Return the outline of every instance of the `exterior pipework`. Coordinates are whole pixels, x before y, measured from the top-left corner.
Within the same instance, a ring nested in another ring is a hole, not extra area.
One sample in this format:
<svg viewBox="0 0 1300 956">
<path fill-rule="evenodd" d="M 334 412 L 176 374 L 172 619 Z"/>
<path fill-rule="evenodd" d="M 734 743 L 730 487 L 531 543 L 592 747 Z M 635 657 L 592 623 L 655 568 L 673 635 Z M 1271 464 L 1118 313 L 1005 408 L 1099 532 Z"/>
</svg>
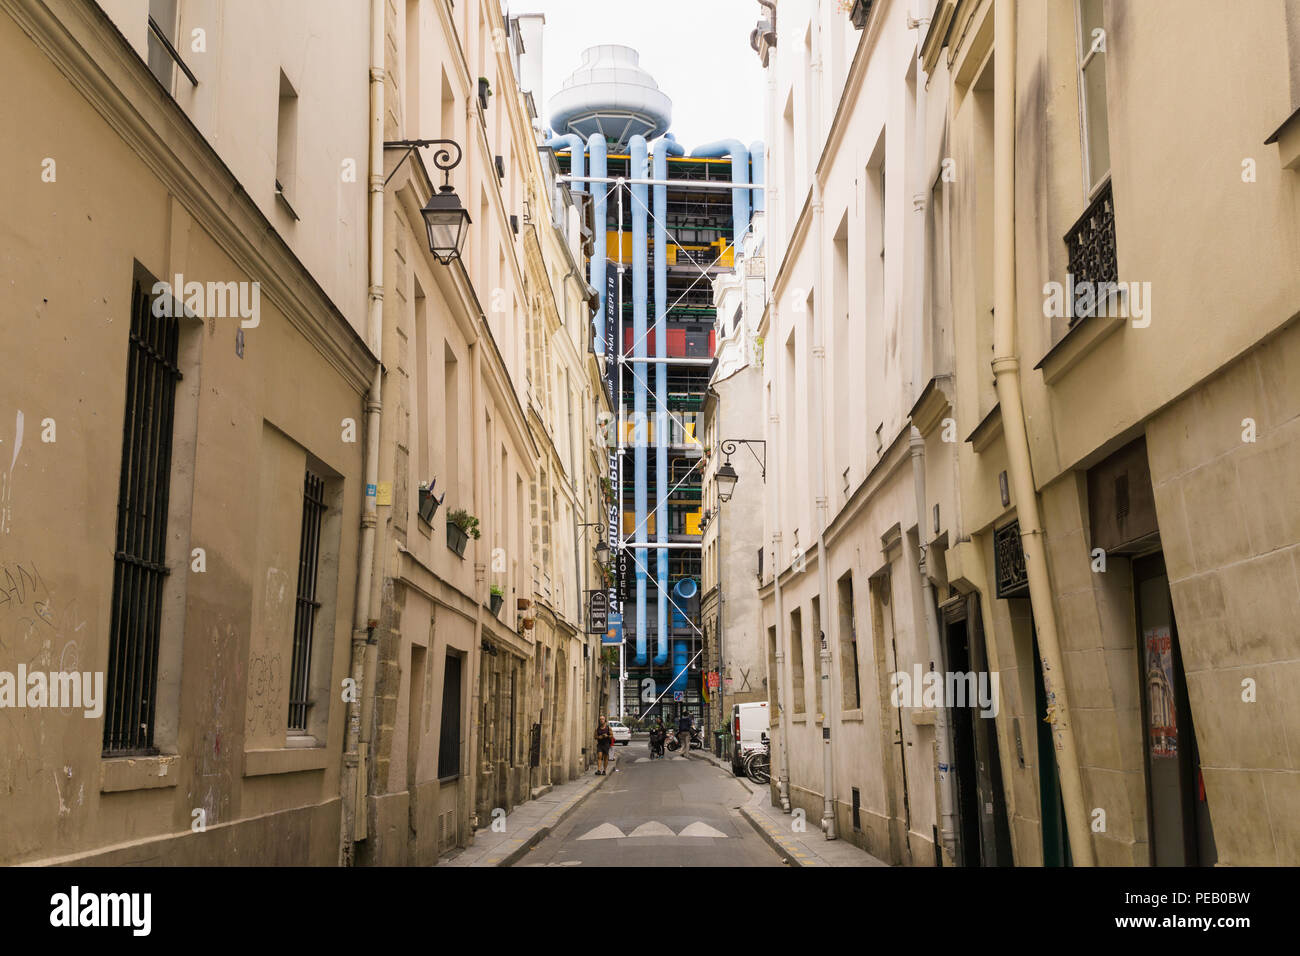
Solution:
<svg viewBox="0 0 1300 956">
<path fill-rule="evenodd" d="M 666 186 L 656 184 L 653 188 L 653 200 L 655 265 L 654 280 L 655 310 L 655 356 L 658 361 L 655 368 L 656 423 L 655 434 L 656 469 L 656 542 L 668 542 L 668 450 L 670 417 L 667 405 L 667 308 L 667 203 Z M 658 614 L 655 665 L 666 663 L 669 655 L 669 638 L 668 549 L 662 548 L 657 553 Z M 667 180 L 667 155 L 684 155 L 684 148 L 668 133 L 656 141 L 653 148 L 653 179 Z"/>
<path fill-rule="evenodd" d="M 602 183 L 594 183 L 592 189 L 594 205 L 594 252 L 591 262 L 591 285 L 598 290 L 599 302 L 595 318 L 594 349 L 597 355 L 604 355 L 606 342 L 606 316 L 607 224 L 606 220 L 608 186 Z M 593 178 L 607 177 L 607 144 L 604 136 L 598 133 L 592 135 L 588 141 L 591 174 Z"/>
<path fill-rule="evenodd" d="M 752 170 L 750 183 L 766 184 L 765 160 L 765 146 L 762 140 L 756 140 L 749 145 L 749 150 Z M 765 188 L 752 189 L 752 207 L 755 214 L 765 212 Z"/>
<path fill-rule="evenodd" d="M 637 665 L 644 665 L 647 661 L 647 622 L 646 617 L 648 549 L 644 547 L 647 541 L 647 444 L 646 440 L 647 388 L 647 343 L 647 185 L 632 185 L 633 260 L 633 376 L 634 410 L 633 420 L 634 474 L 635 565 L 637 610 L 636 625 Z M 648 152 L 644 137 L 637 135 L 630 139 L 630 171 L 633 178 L 647 179 Z"/>
<path fill-rule="evenodd" d="M 731 172 L 733 184 L 742 184 L 746 186 L 750 183 L 749 174 L 750 153 L 743 143 L 735 139 L 729 139 L 707 144 L 696 148 L 690 155 L 694 158 L 718 158 L 729 155 L 731 159 Z M 738 259 L 741 254 L 743 239 L 749 227 L 750 215 L 750 201 L 748 188 L 733 189 L 733 220 L 734 224 L 733 241 L 734 258 Z"/>
<path fill-rule="evenodd" d="M 569 149 L 571 156 L 571 168 L 574 174 L 579 177 L 585 177 L 585 146 L 581 138 L 574 133 L 555 135 L 546 143 L 547 147 L 556 150 Z M 586 185 L 580 179 L 571 184 L 574 192 L 586 192 Z"/>
</svg>

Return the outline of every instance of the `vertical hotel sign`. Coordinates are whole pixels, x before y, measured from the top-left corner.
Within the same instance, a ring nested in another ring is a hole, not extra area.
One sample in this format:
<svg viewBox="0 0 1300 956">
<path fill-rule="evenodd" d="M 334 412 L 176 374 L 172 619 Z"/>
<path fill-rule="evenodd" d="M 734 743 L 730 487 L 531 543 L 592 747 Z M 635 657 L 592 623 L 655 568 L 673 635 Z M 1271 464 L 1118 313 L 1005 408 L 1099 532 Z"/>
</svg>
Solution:
<svg viewBox="0 0 1300 956">
<path fill-rule="evenodd" d="M 617 295 L 617 273 L 610 269 L 611 262 L 606 261 L 605 318 L 605 359 L 606 388 L 613 417 L 613 430 L 607 429 L 608 476 L 613 499 L 608 505 L 607 535 L 611 555 L 617 570 L 619 553 L 618 542 L 621 530 L 621 456 L 619 452 L 621 423 L 620 405 L 621 397 L 617 392 L 617 375 L 620 343 L 618 334 Z M 608 604 L 610 614 L 621 614 L 622 606 L 618 599 L 619 583 L 616 575 L 609 585 Z"/>
</svg>

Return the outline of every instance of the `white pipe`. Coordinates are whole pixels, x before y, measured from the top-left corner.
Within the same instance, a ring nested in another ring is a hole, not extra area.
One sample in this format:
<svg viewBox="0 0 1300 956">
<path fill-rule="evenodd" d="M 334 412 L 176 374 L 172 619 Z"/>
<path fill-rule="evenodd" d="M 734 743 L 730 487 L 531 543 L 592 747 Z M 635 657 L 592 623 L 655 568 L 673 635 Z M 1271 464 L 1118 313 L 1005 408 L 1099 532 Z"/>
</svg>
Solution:
<svg viewBox="0 0 1300 956">
<path fill-rule="evenodd" d="M 825 328 L 828 315 L 823 294 L 814 303 L 812 354 L 816 362 L 816 395 L 813 408 L 812 423 L 817 478 L 815 504 L 818 532 L 818 583 L 820 602 L 818 643 L 820 696 L 822 701 L 823 811 L 821 825 L 827 840 L 837 839 L 834 805 L 834 750 L 830 731 L 833 724 L 834 702 L 832 698 L 832 659 L 829 644 L 825 637 L 825 619 L 830 613 L 828 557 L 824 532 L 829 522 L 828 489 L 825 446 L 826 380 Z M 823 41 L 819 4 L 814 10 L 812 62 L 810 66 L 812 89 L 811 128 L 814 136 L 820 136 L 822 128 Z M 823 276 L 824 264 L 825 229 L 823 192 L 820 179 L 814 170 L 812 203 L 814 247 L 814 275 L 819 291 L 828 288 Z"/>
<path fill-rule="evenodd" d="M 384 90 L 384 0 L 371 0 L 369 89 L 370 99 L 370 132 L 368 204 L 369 252 L 368 289 L 368 340 L 376 363 L 366 403 L 366 443 L 363 467 L 365 488 L 359 546 L 358 569 L 350 670 L 354 691 L 347 709 L 341 795 L 343 815 L 339 862 L 346 866 L 353 864 L 357 814 L 365 812 L 364 799 L 357 792 L 367 781 L 358 779 L 362 691 L 367 685 L 367 648 L 370 637 L 370 598 L 374 564 L 377 521 L 376 496 L 368 489 L 377 488 L 381 415 L 383 314 L 383 216 L 384 172 L 383 144 Z"/>
<path fill-rule="evenodd" d="M 1018 354 L 1016 349 L 1015 166 L 1016 0 L 995 0 L 994 135 L 994 288 L 995 294 L 993 368 L 1000 407 L 1034 619 L 1042 660 L 1043 680 L 1049 708 L 1072 859 L 1076 866 L 1094 866 L 1095 862 L 1068 697 L 1052 593 L 1020 391 Z"/>
<path fill-rule="evenodd" d="M 915 150 L 912 157 L 913 205 L 916 221 L 913 231 L 912 318 L 912 364 L 910 396 L 913 404 L 918 400 L 923 384 L 924 367 L 923 356 L 925 320 L 924 292 L 926 242 L 926 214 L 928 194 L 926 187 L 927 156 L 926 149 L 927 115 L 926 111 L 927 95 L 921 51 L 925 41 L 929 20 L 922 9 L 921 15 L 909 21 L 917 30 L 916 53 L 914 137 Z M 910 429 L 909 444 L 913 477 L 919 558 L 913 569 L 914 581 L 922 597 L 927 645 L 933 668 L 943 667 L 944 656 L 938 620 L 936 598 L 927 560 L 927 503 L 923 436 L 914 426 Z M 935 724 L 941 844 L 951 866 L 958 862 L 955 819 L 955 775 L 953 770 L 951 729 L 948 708 L 936 707 Z"/>
</svg>

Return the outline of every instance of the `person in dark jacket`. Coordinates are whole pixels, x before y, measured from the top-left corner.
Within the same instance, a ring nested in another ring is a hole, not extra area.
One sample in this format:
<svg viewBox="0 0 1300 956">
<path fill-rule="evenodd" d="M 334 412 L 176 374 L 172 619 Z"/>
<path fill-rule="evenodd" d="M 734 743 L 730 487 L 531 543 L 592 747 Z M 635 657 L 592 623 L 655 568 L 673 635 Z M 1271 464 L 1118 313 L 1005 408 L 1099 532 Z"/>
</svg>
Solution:
<svg viewBox="0 0 1300 956">
<path fill-rule="evenodd" d="M 603 775 L 607 773 L 610 749 L 613 742 L 613 731 L 607 720 L 606 716 L 602 714 L 599 718 L 598 726 L 595 733 L 598 755 L 598 768 L 595 775 Z"/>
<path fill-rule="evenodd" d="M 684 711 L 678 719 L 677 737 L 682 755 L 686 756 L 689 750 L 694 728 L 694 722 L 692 717 Z"/>
</svg>

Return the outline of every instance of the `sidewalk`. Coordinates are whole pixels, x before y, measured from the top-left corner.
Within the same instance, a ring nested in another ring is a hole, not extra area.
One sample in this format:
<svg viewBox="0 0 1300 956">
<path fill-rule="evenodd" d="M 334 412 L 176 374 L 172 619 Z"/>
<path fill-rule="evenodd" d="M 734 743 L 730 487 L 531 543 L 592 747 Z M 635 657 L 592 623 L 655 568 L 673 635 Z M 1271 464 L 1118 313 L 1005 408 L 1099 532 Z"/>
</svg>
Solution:
<svg viewBox="0 0 1300 956">
<path fill-rule="evenodd" d="M 583 776 L 550 790 L 541 796 L 521 804 L 506 816 L 504 832 L 494 831 L 490 825 L 476 831 L 471 845 L 452 856 L 442 859 L 435 865 L 441 867 L 508 867 L 521 859 L 589 796 L 613 776 L 619 762 L 616 754 L 611 754 L 609 774 L 594 776 L 594 770 L 587 770 Z"/>
<path fill-rule="evenodd" d="M 886 867 L 890 865 L 842 839 L 826 840 L 818 819 L 805 819 L 805 832 L 799 833 L 792 829 L 793 817 L 772 806 L 769 788 L 743 778 L 736 778 L 753 793 L 750 802 L 741 808 L 741 812 L 760 835 L 792 866 L 805 867 Z M 711 753 L 692 750 L 691 757 L 710 761 L 730 775 L 732 771 L 729 761 L 719 759 Z"/>
</svg>

